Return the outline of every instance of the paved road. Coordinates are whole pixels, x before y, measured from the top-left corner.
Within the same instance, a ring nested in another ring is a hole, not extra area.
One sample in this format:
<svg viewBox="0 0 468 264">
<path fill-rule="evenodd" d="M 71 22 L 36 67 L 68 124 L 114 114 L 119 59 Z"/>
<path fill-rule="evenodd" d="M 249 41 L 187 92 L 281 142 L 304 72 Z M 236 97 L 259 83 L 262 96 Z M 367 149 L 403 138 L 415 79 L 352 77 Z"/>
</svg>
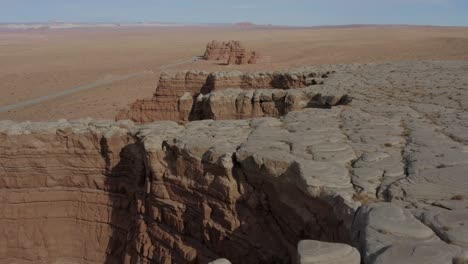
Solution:
<svg viewBox="0 0 468 264">
<path fill-rule="evenodd" d="M 133 73 L 125 75 L 113 77 L 95 81 L 91 83 L 80 85 L 69 89 L 39 97 L 17 103 L 10 105 L 0 106 L 0 113 L 4 113 L 13 110 L 19 109 L 28 106 L 41 103 L 45 101 L 51 100 L 60 97 L 87 90 L 91 89 L 120 81 L 152 73 L 148 71 L 143 72 Z M 197 61 L 200 57 L 191 57 L 193 58 L 178 60 L 173 63 L 161 66 L 159 69 L 164 70 L 184 64 L 193 62 Z"/>
</svg>

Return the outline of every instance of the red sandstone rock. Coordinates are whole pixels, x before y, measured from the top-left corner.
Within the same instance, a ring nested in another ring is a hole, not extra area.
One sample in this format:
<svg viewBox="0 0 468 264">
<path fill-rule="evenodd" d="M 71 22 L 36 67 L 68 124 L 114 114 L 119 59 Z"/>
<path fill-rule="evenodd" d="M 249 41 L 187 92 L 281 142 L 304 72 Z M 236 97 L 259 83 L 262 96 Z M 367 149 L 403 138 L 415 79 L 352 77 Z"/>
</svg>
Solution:
<svg viewBox="0 0 468 264">
<path fill-rule="evenodd" d="M 255 172 L 246 179 L 251 169 L 249 165 L 251 146 L 242 151 L 242 165 L 235 162 L 237 149 L 244 143 L 257 147 L 256 143 L 246 142 L 256 127 L 246 120 L 232 122 L 210 121 L 193 122 L 184 127 L 168 121 L 137 127 L 129 122 L 89 121 L 70 122 L 64 121 L 57 123 L 20 123 L 0 122 L 0 235 L 0 263 L 132 263 L 151 264 L 206 263 L 223 256 L 237 263 L 251 264 L 280 262 L 285 264 L 295 253 L 295 246 L 302 237 L 328 240 L 343 239 L 347 236 L 329 204 L 300 191 L 293 180 L 280 181 L 284 177 L 272 177 Z M 281 166 L 286 169 L 295 165 L 281 160 L 263 173 L 274 170 Z"/>
<path fill-rule="evenodd" d="M 340 85 L 268 91 L 241 91 L 256 93 L 251 99 L 235 101 L 243 114 L 268 102 L 268 111 L 274 110 L 272 102 L 283 102 L 300 107 L 313 92 L 354 92 L 358 98 L 352 106 L 329 109 L 309 109 L 291 112 L 282 118 L 264 118 L 249 120 L 191 122 L 183 126 L 172 122 L 162 122 L 139 126 L 124 121 L 118 122 L 85 120 L 42 123 L 0 121 L 0 263 L 142 263 L 206 263 L 224 256 L 235 264 L 280 263 L 381 263 L 462 263 L 466 260 L 468 213 L 466 174 L 468 155 L 465 129 L 447 130 L 467 123 L 464 110 L 442 100 L 433 105 L 431 88 L 444 89 L 450 94 L 458 93 L 464 81 L 466 63 L 423 63 L 360 66 L 332 80 Z M 428 91 L 415 98 L 409 108 L 405 83 L 424 77 Z M 310 241 L 297 242 L 305 238 L 318 241 L 332 241 L 358 245 L 363 259 L 351 247 Z M 181 110 L 186 111 L 192 94 L 186 92 L 179 99 Z M 339 103 L 338 97 L 322 96 L 314 100 L 321 104 Z M 424 118 L 431 108 L 449 114 L 429 120 Z M 301 81 L 303 75 L 293 74 L 279 84 Z M 423 65 L 432 71 L 415 72 L 415 65 Z M 406 74 L 388 74 L 393 68 L 398 68 Z M 211 93 L 227 93 L 228 88 Z"/>
<path fill-rule="evenodd" d="M 260 56 L 257 52 L 253 51 L 249 51 L 238 41 L 221 42 L 213 41 L 209 43 L 208 42 L 204 56 L 204 59 L 209 60 L 214 60 L 219 61 L 226 64 L 235 64 L 239 65 L 244 64 L 255 64 L 259 62 Z"/>
<path fill-rule="evenodd" d="M 165 73 L 161 73 L 158 86 L 152 98 L 151 99 L 139 100 L 132 104 L 129 109 L 123 110 L 119 112 L 116 118 L 118 120 L 125 119 L 129 119 L 139 123 L 146 123 L 159 120 L 188 121 L 192 103 L 190 101 L 190 97 L 196 96 L 202 91 L 206 84 L 209 73 L 203 72 L 187 71 L 189 72 L 180 72 L 171 76 Z"/>
<path fill-rule="evenodd" d="M 128 119 L 138 123 L 146 123 L 161 120 L 181 121 L 183 122 L 195 119 L 201 119 L 197 113 L 195 103 L 197 97 L 201 94 L 205 95 L 211 92 L 218 92 L 230 88 L 239 88 L 244 90 L 263 89 L 288 89 L 301 88 L 311 85 L 323 83 L 322 78 L 326 73 L 321 73 L 310 70 L 302 71 L 274 72 L 267 72 L 245 73 L 237 71 L 227 72 L 212 72 L 214 73 L 192 71 L 182 72 L 171 75 L 164 73 L 161 74 L 158 86 L 152 98 L 151 99 L 139 100 L 134 103 L 127 109 L 120 111 L 116 117 L 117 120 Z"/>
</svg>

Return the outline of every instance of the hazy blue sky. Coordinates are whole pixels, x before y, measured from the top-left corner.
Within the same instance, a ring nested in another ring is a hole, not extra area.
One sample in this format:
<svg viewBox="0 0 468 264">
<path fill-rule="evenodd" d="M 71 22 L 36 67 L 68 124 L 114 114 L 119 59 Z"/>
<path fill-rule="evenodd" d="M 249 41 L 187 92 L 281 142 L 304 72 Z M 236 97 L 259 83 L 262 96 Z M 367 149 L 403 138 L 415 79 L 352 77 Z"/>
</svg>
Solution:
<svg viewBox="0 0 468 264">
<path fill-rule="evenodd" d="M 262 24 L 293 25 L 325 25 L 348 24 L 421 24 L 444 25 L 461 25 L 468 26 L 468 0 L 287 0 L 229 0 L 130 0 L 0 0 L 0 22 L 31 22 L 54 21 L 87 22 L 127 22 L 152 21 L 190 23 L 215 23 L 249 21 Z"/>
</svg>

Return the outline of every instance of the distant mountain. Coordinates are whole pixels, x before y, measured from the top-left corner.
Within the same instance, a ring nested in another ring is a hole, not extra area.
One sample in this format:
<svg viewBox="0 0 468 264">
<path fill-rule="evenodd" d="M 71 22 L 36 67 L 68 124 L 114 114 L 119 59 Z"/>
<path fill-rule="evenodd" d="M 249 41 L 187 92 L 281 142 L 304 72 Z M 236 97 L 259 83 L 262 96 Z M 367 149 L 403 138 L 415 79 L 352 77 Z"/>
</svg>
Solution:
<svg viewBox="0 0 468 264">
<path fill-rule="evenodd" d="M 44 23 L 0 23 L 0 30 L 20 30 L 43 29 L 60 29 L 83 28 L 106 28 L 129 27 L 165 27 L 184 26 L 184 24 L 171 23 L 151 22 L 127 23 L 76 23 L 54 22 L 46 22 Z"/>
<path fill-rule="evenodd" d="M 251 22 L 238 22 L 240 23 L 235 23 L 234 26 L 241 27 L 250 27 L 259 26 Z"/>
</svg>

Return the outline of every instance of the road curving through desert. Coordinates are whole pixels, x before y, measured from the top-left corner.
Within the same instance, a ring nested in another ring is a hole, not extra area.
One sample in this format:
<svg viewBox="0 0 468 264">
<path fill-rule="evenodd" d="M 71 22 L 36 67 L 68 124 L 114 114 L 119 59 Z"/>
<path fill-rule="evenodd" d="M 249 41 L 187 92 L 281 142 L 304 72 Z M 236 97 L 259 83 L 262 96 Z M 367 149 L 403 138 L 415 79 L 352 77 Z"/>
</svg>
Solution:
<svg viewBox="0 0 468 264">
<path fill-rule="evenodd" d="M 3 113 L 18 109 L 37 104 L 64 96 L 91 89 L 117 82 L 148 74 L 154 73 L 150 71 L 143 71 L 119 76 L 109 77 L 89 83 L 77 86 L 58 92 L 38 97 L 20 102 L 13 104 L 4 106 L 0 106 L 0 113 Z M 165 70 L 174 67 L 179 66 L 183 64 L 196 62 L 200 57 L 193 57 L 191 58 L 178 60 L 170 64 L 167 64 L 159 67 L 159 70 Z"/>
</svg>

